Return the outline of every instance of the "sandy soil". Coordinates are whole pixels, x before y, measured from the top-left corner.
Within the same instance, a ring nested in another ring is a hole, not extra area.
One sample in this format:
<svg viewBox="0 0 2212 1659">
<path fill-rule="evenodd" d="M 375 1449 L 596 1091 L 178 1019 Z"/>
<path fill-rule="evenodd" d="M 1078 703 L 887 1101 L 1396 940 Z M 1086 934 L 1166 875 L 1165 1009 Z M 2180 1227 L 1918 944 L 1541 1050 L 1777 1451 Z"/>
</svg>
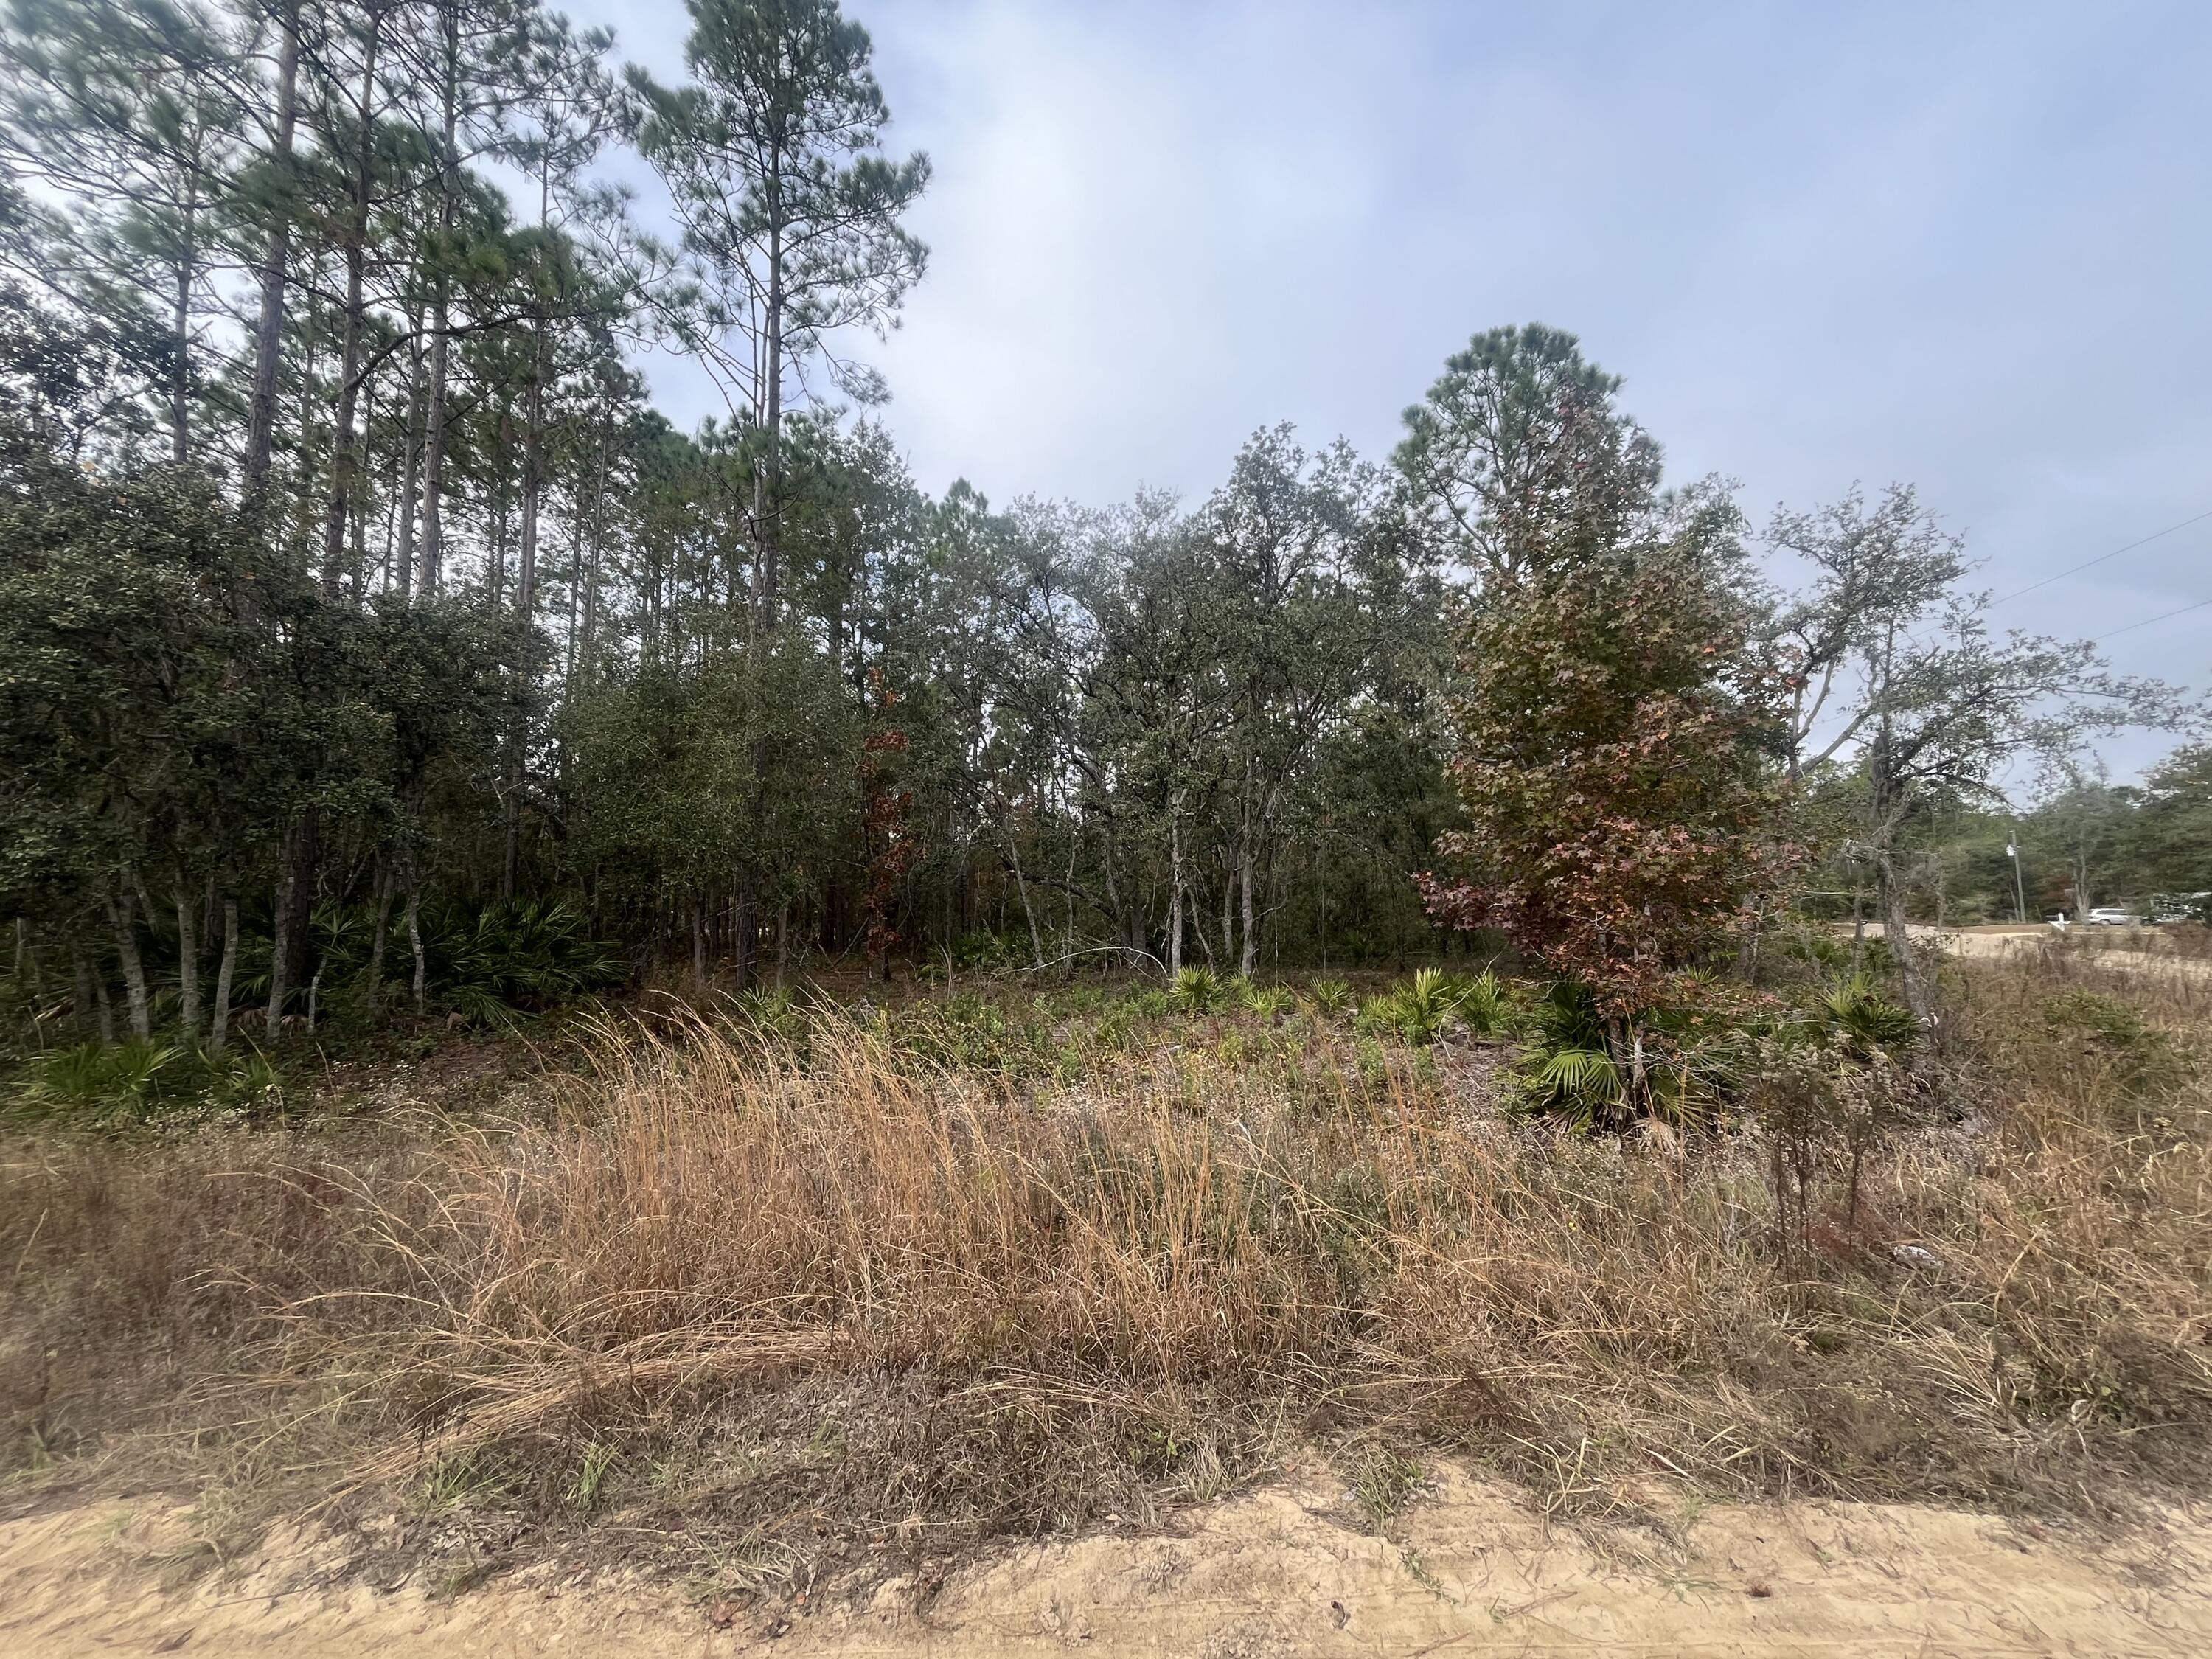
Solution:
<svg viewBox="0 0 2212 1659">
<path fill-rule="evenodd" d="M 2122 1540 L 2101 1542 L 2025 1522 L 1910 1507 L 1834 1505 L 1681 1510 L 1674 1537 L 1613 1534 L 1602 1552 L 1502 1492 L 1448 1472 L 1380 1538 L 1348 1524 L 1343 1492 L 1288 1480 L 1191 1516 L 1175 1535 L 1099 1536 L 1024 1547 L 966 1571 L 919 1601 L 912 1581 L 891 1579 L 856 1607 L 755 1606 L 605 1574 L 586 1580 L 548 1566 L 520 1571 L 446 1601 L 414 1584 L 390 1590 L 316 1581 L 336 1556 L 295 1540 L 175 1590 L 160 1585 L 194 1549 L 189 1517 L 176 1510 L 78 1510 L 0 1525 L 0 1652 L 18 1659 L 136 1653 L 398 1659 L 571 1654 L 621 1659 L 757 1653 L 994 1659 L 1075 1652 L 1235 1659 L 1304 1656 L 1544 1654 L 1667 1656 L 2198 1656 L 2212 1652 L 2212 1517 L 2174 1513 Z"/>
<path fill-rule="evenodd" d="M 2063 936 L 2050 927 L 1989 927 L 1942 931 L 1915 924 L 1909 930 L 1913 938 L 1940 938 L 1946 951 L 1982 959 L 2024 958 L 2052 946 L 2094 952 L 2099 965 L 2136 974 L 2160 975 L 2195 981 L 2212 981 L 2212 961 L 2178 956 L 2153 928 L 2071 928 Z M 1871 922 L 1866 930 L 1869 939 L 1883 937 L 1882 924 Z"/>
</svg>

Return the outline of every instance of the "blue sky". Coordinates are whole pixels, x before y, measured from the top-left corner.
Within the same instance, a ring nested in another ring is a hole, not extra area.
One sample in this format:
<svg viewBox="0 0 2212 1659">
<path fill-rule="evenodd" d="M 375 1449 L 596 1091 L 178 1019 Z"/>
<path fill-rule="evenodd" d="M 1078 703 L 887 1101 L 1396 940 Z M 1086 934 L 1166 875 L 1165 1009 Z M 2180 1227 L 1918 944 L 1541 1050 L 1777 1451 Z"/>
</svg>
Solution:
<svg viewBox="0 0 2212 1659">
<path fill-rule="evenodd" d="M 890 380 L 890 425 L 927 488 L 964 476 L 998 501 L 1030 492 L 1103 502 L 1146 483 L 1202 495 L 1251 429 L 1287 418 L 1315 443 L 1340 434 L 1377 459 L 1446 356 L 1484 327 L 1536 319 L 1575 331 L 1667 451 L 1671 477 L 1728 474 L 1753 517 L 1906 479 L 1985 562 L 1980 583 L 2002 595 L 2212 508 L 2212 12 L 2203 4 L 1361 3 L 1052 3 L 1039 0 L 847 0 L 875 37 L 897 147 L 927 149 L 937 179 L 912 222 L 933 256 L 896 334 L 862 351 Z M 2212 607 L 2151 626 L 2130 626 L 2212 596 L 2212 517 L 1997 608 L 1999 623 L 2109 640 L 2118 665 L 2205 688 L 2212 679 Z M 576 21 L 616 27 L 618 54 L 677 77 L 686 25 L 681 0 L 568 0 Z M 685 364 L 646 362 L 663 408 L 686 422 L 720 406 Z M 2166 745 L 2143 736 L 2108 751 L 2124 777 Z"/>
</svg>

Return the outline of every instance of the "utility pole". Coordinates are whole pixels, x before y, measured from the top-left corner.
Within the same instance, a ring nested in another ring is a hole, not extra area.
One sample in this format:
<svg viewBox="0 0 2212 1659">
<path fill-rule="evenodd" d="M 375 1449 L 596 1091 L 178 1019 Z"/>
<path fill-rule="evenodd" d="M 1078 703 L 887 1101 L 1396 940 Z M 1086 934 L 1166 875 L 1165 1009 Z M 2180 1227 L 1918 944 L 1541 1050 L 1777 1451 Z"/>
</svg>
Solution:
<svg viewBox="0 0 2212 1659">
<path fill-rule="evenodd" d="M 2015 891 L 2019 918 L 2021 924 L 2026 925 L 2027 919 L 2024 895 L 2024 888 L 2017 840 L 2016 826 L 2008 820 L 2008 840 L 2006 852 L 2012 862 L 2015 878 Z"/>
</svg>

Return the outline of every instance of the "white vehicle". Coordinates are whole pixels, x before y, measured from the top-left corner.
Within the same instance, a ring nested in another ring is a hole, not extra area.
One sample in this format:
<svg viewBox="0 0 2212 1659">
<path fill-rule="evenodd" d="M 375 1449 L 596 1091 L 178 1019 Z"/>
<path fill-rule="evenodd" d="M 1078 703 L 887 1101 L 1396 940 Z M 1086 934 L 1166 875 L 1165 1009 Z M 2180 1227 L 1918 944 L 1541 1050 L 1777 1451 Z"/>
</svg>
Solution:
<svg viewBox="0 0 2212 1659">
<path fill-rule="evenodd" d="M 2118 907 L 2100 907 L 2090 909 L 2086 919 L 2088 925 L 2130 927 L 2139 925 L 2140 919 L 2130 910 Z"/>
</svg>

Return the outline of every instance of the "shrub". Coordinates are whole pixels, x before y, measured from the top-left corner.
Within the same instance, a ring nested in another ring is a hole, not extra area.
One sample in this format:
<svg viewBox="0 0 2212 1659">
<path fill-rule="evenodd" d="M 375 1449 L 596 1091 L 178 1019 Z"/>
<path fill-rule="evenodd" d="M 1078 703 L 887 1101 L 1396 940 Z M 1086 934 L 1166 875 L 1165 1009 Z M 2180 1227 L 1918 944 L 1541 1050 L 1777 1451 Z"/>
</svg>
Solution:
<svg viewBox="0 0 2212 1659">
<path fill-rule="evenodd" d="M 215 1056 L 195 1046 L 134 1040 L 110 1046 L 89 1043 L 51 1053 L 33 1070 L 27 1104 L 99 1123 L 144 1123 L 178 1110 L 197 1107 L 243 1105 L 260 1098 L 277 1085 L 277 1075 L 264 1057 L 250 1050 Z"/>
<path fill-rule="evenodd" d="M 1509 992 L 1493 972 L 1487 970 L 1470 980 L 1455 982 L 1453 1004 L 1459 1020 L 1476 1036 L 1493 1036 L 1509 1034 L 1516 1024 L 1516 1013 Z"/>
<path fill-rule="evenodd" d="M 1340 979 L 1322 978 L 1313 981 L 1308 988 L 1307 999 L 1316 1012 L 1325 1017 L 1336 1017 L 1351 1011 L 1355 1006 L 1355 996 L 1349 984 Z"/>
<path fill-rule="evenodd" d="M 1569 981 L 1560 981 L 1551 986 L 1534 1012 L 1534 1039 L 1517 1069 L 1522 1091 L 1517 1103 L 1522 1109 L 1558 1115 L 1577 1127 L 1589 1128 L 1614 1119 L 1624 1107 L 1624 1081 L 1608 1046 L 1606 1025 L 1588 988 Z"/>
<path fill-rule="evenodd" d="M 1825 1022 L 1856 1056 L 1864 1060 L 1877 1054 L 1894 1055 L 1916 1044 L 1923 1034 L 1918 1022 L 1906 1008 L 1881 994 L 1867 975 L 1860 973 L 1832 986 L 1820 999 L 1819 1007 Z"/>
<path fill-rule="evenodd" d="M 539 1011 L 564 1000 L 611 987 L 624 978 L 616 946 L 592 937 L 582 917 L 560 901 L 506 900 L 494 902 L 472 914 L 454 907 L 424 913 L 423 939 L 430 981 L 447 1006 L 473 1024 L 510 1024 L 516 1012 Z"/>
<path fill-rule="evenodd" d="M 1181 969 L 1168 993 L 1170 1006 L 1176 1012 L 1189 1014 L 1204 1014 L 1219 1011 L 1226 1000 L 1227 992 L 1219 977 L 1209 967 L 1194 966 Z"/>
<path fill-rule="evenodd" d="M 1258 985 L 1248 980 L 1239 980 L 1237 986 L 1237 1000 L 1246 1010 L 1263 1018 L 1271 1020 L 1290 1011 L 1294 1005 L 1295 1000 L 1291 993 L 1284 987 Z"/>
</svg>

